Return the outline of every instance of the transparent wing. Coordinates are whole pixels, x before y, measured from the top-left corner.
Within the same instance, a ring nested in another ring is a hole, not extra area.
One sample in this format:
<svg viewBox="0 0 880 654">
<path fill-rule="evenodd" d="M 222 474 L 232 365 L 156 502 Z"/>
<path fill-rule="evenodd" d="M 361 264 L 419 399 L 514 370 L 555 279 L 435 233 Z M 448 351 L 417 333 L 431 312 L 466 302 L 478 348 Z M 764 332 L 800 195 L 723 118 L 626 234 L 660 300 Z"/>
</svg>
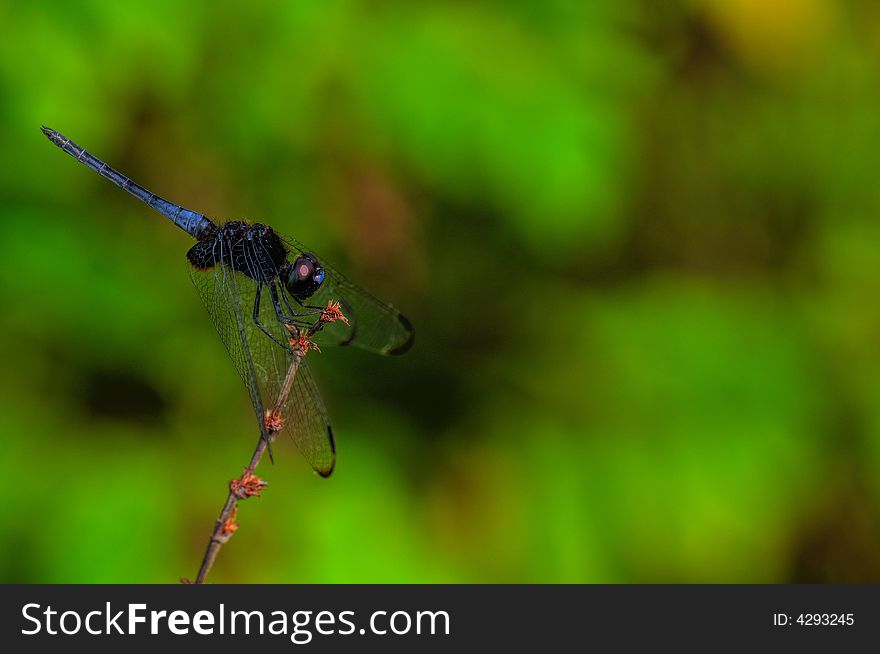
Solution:
<svg viewBox="0 0 880 654">
<path fill-rule="evenodd" d="M 248 390 L 261 433 L 268 437 L 267 418 L 271 417 L 278 430 L 289 434 L 306 460 L 321 476 L 330 476 L 335 464 L 335 444 L 327 412 L 306 361 L 280 344 L 287 344 L 291 334 L 277 318 L 268 288 L 264 285 L 260 290 L 259 323 L 271 334 L 272 339 L 254 323 L 254 310 L 258 287 L 254 280 L 220 262 L 204 272 L 188 265 L 191 278 L 239 374 Z"/>
<path fill-rule="evenodd" d="M 328 301 L 339 302 L 349 325 L 340 321 L 326 325 L 322 331 L 315 336 L 315 341 L 321 345 L 330 344 L 344 346 L 352 345 L 382 355 L 401 355 L 410 349 L 414 341 L 414 328 L 408 319 L 393 306 L 384 302 L 349 280 L 330 265 L 327 261 L 315 254 L 326 273 L 325 281 L 318 290 L 309 300 L 309 304 L 316 306 L 326 306 Z M 299 252 L 312 251 L 291 237 L 281 236 L 292 250 L 290 257 L 294 258 Z"/>
</svg>

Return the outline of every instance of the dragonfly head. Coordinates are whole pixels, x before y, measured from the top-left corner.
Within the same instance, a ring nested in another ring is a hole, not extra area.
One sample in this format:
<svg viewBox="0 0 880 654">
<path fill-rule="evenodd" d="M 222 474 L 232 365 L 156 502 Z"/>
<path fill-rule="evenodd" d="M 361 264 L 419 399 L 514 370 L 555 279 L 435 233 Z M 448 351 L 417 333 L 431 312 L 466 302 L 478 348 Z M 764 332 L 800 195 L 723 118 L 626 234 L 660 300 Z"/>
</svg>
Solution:
<svg viewBox="0 0 880 654">
<path fill-rule="evenodd" d="M 313 295 L 325 280 L 325 272 L 314 255 L 304 251 L 288 266 L 284 280 L 286 288 L 297 301 L 303 302 Z"/>
</svg>

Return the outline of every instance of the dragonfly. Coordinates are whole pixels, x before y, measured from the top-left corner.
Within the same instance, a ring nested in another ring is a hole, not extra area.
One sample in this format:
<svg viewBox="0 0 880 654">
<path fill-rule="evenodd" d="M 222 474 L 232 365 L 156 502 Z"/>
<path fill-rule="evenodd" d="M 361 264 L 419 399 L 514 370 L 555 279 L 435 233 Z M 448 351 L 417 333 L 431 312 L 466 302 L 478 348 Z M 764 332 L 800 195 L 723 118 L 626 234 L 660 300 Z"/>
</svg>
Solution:
<svg viewBox="0 0 880 654">
<path fill-rule="evenodd" d="M 248 391 L 261 434 L 272 456 L 271 443 L 281 432 L 289 434 L 306 460 L 319 475 L 327 477 L 335 470 L 336 448 L 328 413 L 304 356 L 311 350 L 319 350 L 322 345 L 354 346 L 382 355 L 396 356 L 406 353 L 414 343 L 414 329 L 410 321 L 397 309 L 355 284 L 299 242 L 261 223 L 235 219 L 218 224 L 204 215 L 161 198 L 131 180 L 60 133 L 44 126 L 40 129 L 50 141 L 72 157 L 156 210 L 197 241 L 186 253 L 188 271 L 202 301 Z"/>
</svg>

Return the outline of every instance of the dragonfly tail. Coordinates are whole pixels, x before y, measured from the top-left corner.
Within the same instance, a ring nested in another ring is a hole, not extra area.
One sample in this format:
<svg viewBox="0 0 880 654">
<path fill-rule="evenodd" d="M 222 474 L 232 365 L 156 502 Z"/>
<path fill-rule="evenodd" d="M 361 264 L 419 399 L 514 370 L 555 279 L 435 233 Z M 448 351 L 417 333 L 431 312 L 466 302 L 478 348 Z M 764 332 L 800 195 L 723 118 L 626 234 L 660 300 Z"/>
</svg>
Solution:
<svg viewBox="0 0 880 654">
<path fill-rule="evenodd" d="M 202 214 L 182 207 L 157 196 L 134 182 L 130 179 L 74 143 L 62 134 L 43 125 L 40 129 L 50 141 L 65 152 L 146 204 L 168 218 L 176 225 L 198 240 L 207 229 L 212 227 L 213 223 Z"/>
</svg>

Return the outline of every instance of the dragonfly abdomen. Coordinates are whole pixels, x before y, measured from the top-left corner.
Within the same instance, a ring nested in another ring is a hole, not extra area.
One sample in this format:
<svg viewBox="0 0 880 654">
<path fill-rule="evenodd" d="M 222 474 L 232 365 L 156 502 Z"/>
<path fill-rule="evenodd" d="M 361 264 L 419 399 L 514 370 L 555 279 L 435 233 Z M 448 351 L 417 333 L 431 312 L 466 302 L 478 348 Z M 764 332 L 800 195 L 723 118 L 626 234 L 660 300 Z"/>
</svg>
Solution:
<svg viewBox="0 0 880 654">
<path fill-rule="evenodd" d="M 45 126 L 40 129 L 51 142 L 78 161 L 112 182 L 163 215 L 170 219 L 173 223 L 198 240 L 205 231 L 214 226 L 212 222 L 200 213 L 190 210 L 162 198 L 149 191 L 76 144 L 62 134 Z"/>
</svg>

